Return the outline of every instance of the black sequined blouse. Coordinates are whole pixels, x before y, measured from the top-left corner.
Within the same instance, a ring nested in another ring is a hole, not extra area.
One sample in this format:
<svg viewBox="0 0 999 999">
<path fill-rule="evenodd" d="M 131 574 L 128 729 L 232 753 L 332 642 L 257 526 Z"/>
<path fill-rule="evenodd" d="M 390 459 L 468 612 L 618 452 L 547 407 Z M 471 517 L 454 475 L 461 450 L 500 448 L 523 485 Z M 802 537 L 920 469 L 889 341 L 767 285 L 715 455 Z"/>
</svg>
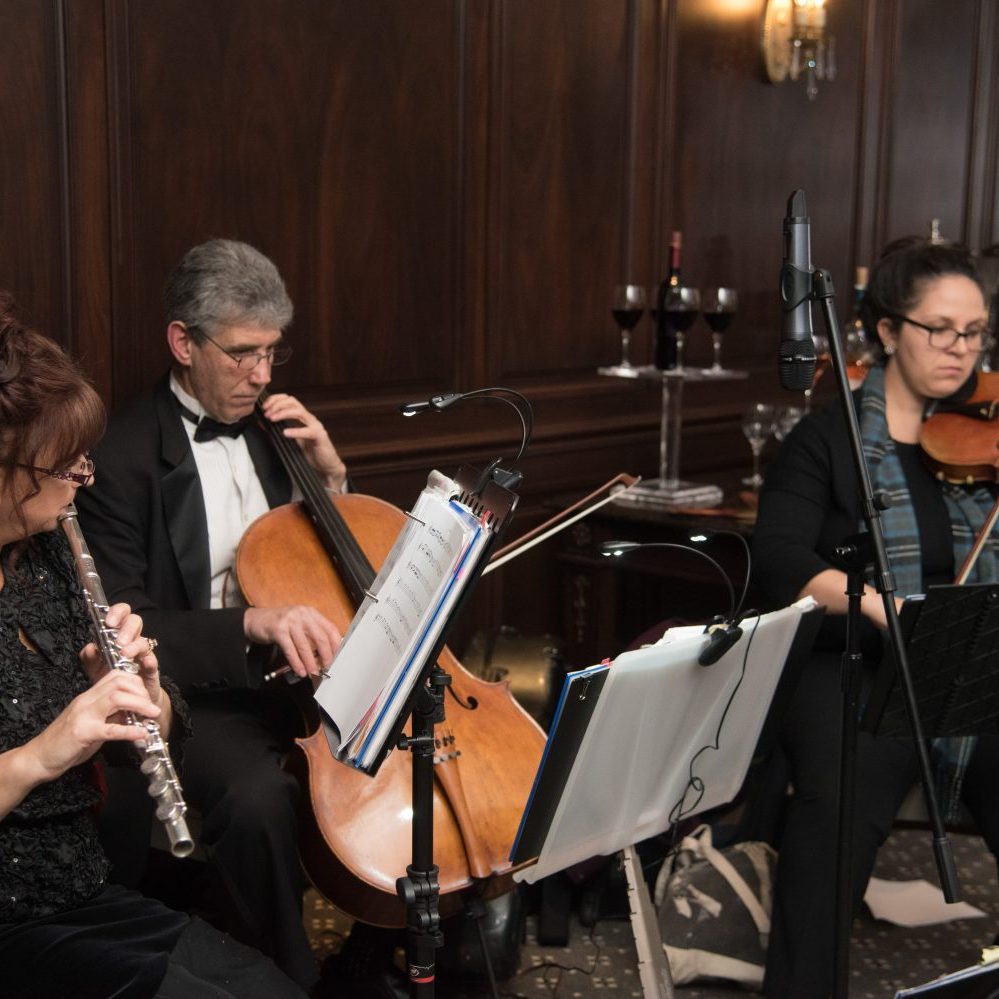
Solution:
<svg viewBox="0 0 999 999">
<path fill-rule="evenodd" d="M 69 547 L 61 531 L 37 534 L 22 546 L 5 548 L 1 554 L 5 581 L 0 594 L 0 753 L 24 744 L 51 723 L 69 702 L 89 686 L 78 653 L 91 639 L 89 619 Z M 67 909 L 99 892 L 110 867 L 98 841 L 93 816 L 102 796 L 93 759 L 34 789 L 0 823 L 0 923 L 24 921 Z M 173 734 L 185 735 L 190 727 L 186 708 L 168 679 L 162 681 L 173 705 Z M 18 637 L 19 626 L 38 651 L 31 651 Z"/>
</svg>

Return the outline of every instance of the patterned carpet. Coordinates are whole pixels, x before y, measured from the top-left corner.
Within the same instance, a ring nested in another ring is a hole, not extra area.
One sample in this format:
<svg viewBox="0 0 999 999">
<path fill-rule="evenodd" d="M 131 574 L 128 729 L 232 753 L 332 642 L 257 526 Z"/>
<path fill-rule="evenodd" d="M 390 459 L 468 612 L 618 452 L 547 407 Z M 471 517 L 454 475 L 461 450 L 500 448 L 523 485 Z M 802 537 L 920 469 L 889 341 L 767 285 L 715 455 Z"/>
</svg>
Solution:
<svg viewBox="0 0 999 999">
<path fill-rule="evenodd" d="M 866 914 L 855 919 L 850 955 L 851 999 L 891 999 L 898 989 L 912 987 L 978 962 L 982 947 L 991 943 L 999 927 L 999 891 L 994 863 L 977 837 L 955 834 L 951 837 L 964 900 L 987 913 L 986 918 L 957 921 L 913 930 L 875 921 Z M 578 912 L 572 918 L 567 947 L 539 946 L 537 915 L 528 915 L 516 971 L 498 984 L 498 994 L 505 997 L 546 997 L 550 999 L 642 997 L 630 924 L 612 910 L 621 908 L 620 899 L 602 900 L 599 920 L 590 929 L 581 925 Z M 880 853 L 876 875 L 889 880 L 925 879 L 936 883 L 930 832 L 918 830 L 897 830 Z M 339 948 L 351 922 L 311 891 L 305 917 L 319 957 Z M 439 969 L 437 995 L 463 999 L 490 996 L 488 984 Z M 677 999 L 735 999 L 753 994 L 736 986 L 703 983 L 676 988 Z"/>
</svg>

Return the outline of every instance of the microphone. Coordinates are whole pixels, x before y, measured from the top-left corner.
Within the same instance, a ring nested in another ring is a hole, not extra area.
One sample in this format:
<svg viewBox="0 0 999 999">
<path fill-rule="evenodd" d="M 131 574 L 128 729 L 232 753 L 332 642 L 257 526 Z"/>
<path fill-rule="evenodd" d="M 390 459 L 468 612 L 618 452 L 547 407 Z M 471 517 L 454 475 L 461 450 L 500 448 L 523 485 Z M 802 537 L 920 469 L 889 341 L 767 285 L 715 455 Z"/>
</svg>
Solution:
<svg viewBox="0 0 999 999">
<path fill-rule="evenodd" d="M 435 395 L 428 400 L 405 403 L 400 405 L 400 412 L 405 416 L 412 416 L 428 410 L 441 411 L 461 399 L 464 394 L 451 392 Z"/>
<path fill-rule="evenodd" d="M 812 386 L 815 368 L 815 349 L 812 337 L 811 297 L 812 287 L 812 272 L 810 248 L 810 223 L 807 213 L 805 194 L 802 190 L 795 190 L 789 198 L 783 225 L 784 250 L 780 279 L 780 296 L 783 313 L 783 334 L 779 349 L 778 366 L 781 387 L 790 391 L 805 391 Z"/>
</svg>

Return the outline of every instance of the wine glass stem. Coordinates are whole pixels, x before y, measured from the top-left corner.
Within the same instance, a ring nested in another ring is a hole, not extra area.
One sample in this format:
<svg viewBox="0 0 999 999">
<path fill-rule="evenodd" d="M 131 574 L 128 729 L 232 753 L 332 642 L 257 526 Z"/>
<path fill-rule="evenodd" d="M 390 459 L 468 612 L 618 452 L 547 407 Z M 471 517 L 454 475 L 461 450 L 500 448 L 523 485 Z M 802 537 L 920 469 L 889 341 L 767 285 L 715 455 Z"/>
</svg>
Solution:
<svg viewBox="0 0 999 999">
<path fill-rule="evenodd" d="M 712 333 L 713 343 L 713 366 L 714 370 L 718 371 L 722 369 L 721 360 L 722 337 L 720 333 Z"/>
<path fill-rule="evenodd" d="M 684 366 L 684 360 L 683 356 L 684 352 L 684 343 L 685 333 L 678 331 L 676 334 L 676 368 L 678 371 L 682 371 Z"/>
<path fill-rule="evenodd" d="M 761 462 L 762 442 L 754 439 L 751 443 L 753 458 L 753 474 L 752 478 L 754 490 L 758 490 L 762 479 L 760 468 L 761 468 Z"/>
<path fill-rule="evenodd" d="M 622 351 L 621 367 L 627 368 L 631 367 L 629 352 L 630 344 L 630 330 L 621 329 Z"/>
</svg>

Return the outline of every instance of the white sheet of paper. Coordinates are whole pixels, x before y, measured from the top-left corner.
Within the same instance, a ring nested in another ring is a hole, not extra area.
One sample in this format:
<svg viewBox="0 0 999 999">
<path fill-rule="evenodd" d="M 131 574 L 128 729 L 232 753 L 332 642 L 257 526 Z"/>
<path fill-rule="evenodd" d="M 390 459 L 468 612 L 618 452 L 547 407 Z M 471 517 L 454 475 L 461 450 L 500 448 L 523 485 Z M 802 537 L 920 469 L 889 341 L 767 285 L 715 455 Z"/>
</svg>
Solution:
<svg viewBox="0 0 999 999">
<path fill-rule="evenodd" d="M 705 790 L 690 815 L 730 801 L 741 786 L 803 610 L 811 601 L 762 616 L 756 629 L 752 620 L 743 622 L 744 636 L 720 660 L 706 669 L 696 663 L 706 639 L 701 628 L 671 629 L 660 643 L 620 655 L 613 663 L 571 772 L 537 864 L 515 875 L 516 879 L 532 882 L 595 855 L 609 853 L 664 831 L 670 824 L 670 813 L 685 791 L 694 757 L 694 771 Z M 724 717 L 718 749 L 712 748 L 720 721 L 738 680 L 748 645 L 747 672 Z M 695 796 L 688 795 L 687 809 Z"/>
<path fill-rule="evenodd" d="M 453 597 L 454 569 L 479 531 L 474 516 L 448 499 L 454 483 L 435 472 L 427 488 L 420 494 L 408 520 L 351 623 L 329 672 L 315 692 L 315 699 L 340 731 L 342 751 L 385 724 L 383 709 L 390 698 L 397 697 L 405 673 L 415 654 L 439 633 L 430 617 Z"/>
<path fill-rule="evenodd" d="M 936 924 L 961 919 L 985 917 L 984 912 L 965 902 L 947 903 L 940 888 L 923 879 L 898 882 L 872 877 L 866 889 L 864 900 L 875 917 L 903 927 L 916 927 Z"/>
</svg>

